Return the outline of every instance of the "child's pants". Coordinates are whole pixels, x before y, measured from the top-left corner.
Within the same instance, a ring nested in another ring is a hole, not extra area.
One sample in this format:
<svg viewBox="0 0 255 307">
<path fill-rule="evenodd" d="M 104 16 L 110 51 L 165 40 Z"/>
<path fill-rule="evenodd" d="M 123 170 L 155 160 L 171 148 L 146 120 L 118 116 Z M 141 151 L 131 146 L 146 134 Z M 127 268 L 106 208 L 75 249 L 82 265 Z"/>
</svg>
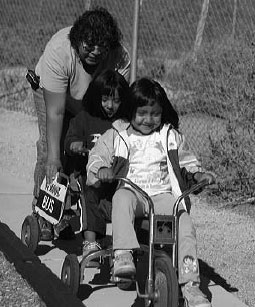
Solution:
<svg viewBox="0 0 255 307">
<path fill-rule="evenodd" d="M 113 249 L 115 250 L 119 249 L 123 250 L 128 249 L 132 250 L 140 247 L 136 235 L 134 227 L 134 221 L 135 217 L 142 217 L 144 214 L 149 212 L 148 205 L 144 199 L 137 193 L 129 189 L 121 188 L 113 195 L 112 206 Z M 196 248 L 196 233 L 190 216 L 183 208 L 181 204 L 179 207 L 179 228 L 178 259 L 179 281 L 180 284 L 190 281 L 199 282 L 199 271 Z M 173 212 L 173 207 L 175 200 L 174 196 L 169 193 L 163 193 L 152 197 L 154 205 L 155 214 L 167 214 L 171 215 Z"/>
<path fill-rule="evenodd" d="M 84 210 L 86 210 L 87 216 L 87 222 L 83 225 L 83 229 L 86 230 L 93 231 L 97 233 L 97 237 L 101 237 L 105 236 L 106 232 L 106 223 L 111 220 L 112 197 L 116 190 L 117 180 L 112 183 L 101 183 L 100 187 L 96 188 L 92 186 L 86 186 L 84 190 L 85 194 L 85 199 Z"/>
</svg>

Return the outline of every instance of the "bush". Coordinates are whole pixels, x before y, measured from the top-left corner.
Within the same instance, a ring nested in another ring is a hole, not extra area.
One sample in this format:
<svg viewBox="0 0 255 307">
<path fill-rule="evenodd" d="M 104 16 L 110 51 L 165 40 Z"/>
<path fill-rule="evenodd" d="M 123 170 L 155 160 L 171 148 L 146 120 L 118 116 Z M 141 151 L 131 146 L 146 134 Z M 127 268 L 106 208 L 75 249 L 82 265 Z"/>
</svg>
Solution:
<svg viewBox="0 0 255 307">
<path fill-rule="evenodd" d="M 254 201 L 255 189 L 255 156 L 254 152 L 255 144 L 255 76 L 254 55 L 255 49 L 253 44 L 247 46 L 241 41 L 228 42 L 223 45 L 211 45 L 204 48 L 198 56 L 196 63 L 189 62 L 185 63 L 182 73 L 180 87 L 186 91 L 192 92 L 192 99 L 196 104 L 198 110 L 216 118 L 221 118 L 225 128 L 219 133 L 215 133 L 215 131 L 210 131 L 209 136 L 209 140 L 210 150 L 209 154 L 202 157 L 204 167 L 209 170 L 214 171 L 218 177 L 218 190 L 214 192 L 214 195 L 224 201 L 233 202 L 237 202 Z"/>
</svg>

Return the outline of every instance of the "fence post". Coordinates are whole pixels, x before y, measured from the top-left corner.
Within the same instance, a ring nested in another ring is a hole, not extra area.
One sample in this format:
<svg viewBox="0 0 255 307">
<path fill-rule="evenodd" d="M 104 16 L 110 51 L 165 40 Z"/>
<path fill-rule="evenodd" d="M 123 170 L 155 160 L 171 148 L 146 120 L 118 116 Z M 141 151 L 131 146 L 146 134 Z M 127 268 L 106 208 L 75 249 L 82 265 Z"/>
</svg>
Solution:
<svg viewBox="0 0 255 307">
<path fill-rule="evenodd" d="M 137 51 L 138 37 L 139 19 L 140 1 L 141 0 L 135 0 L 134 9 L 133 27 L 132 46 L 131 65 L 131 73 L 130 82 L 132 83 L 134 82 L 136 78 L 137 68 Z"/>
<path fill-rule="evenodd" d="M 236 25 L 237 17 L 237 0 L 234 0 L 234 6 L 233 13 L 232 28 L 231 36 L 232 40 L 234 40 L 235 34 Z"/>
<path fill-rule="evenodd" d="M 85 0 L 85 11 L 90 10 L 91 5 L 91 1 L 93 0 Z"/>
<path fill-rule="evenodd" d="M 211 0 L 204 0 L 203 3 L 201 12 L 199 22 L 197 28 L 196 38 L 195 41 L 193 55 L 193 60 L 196 61 L 197 59 L 197 53 L 200 48 L 202 42 L 202 38 L 205 24 L 209 7 L 209 1 Z"/>
</svg>

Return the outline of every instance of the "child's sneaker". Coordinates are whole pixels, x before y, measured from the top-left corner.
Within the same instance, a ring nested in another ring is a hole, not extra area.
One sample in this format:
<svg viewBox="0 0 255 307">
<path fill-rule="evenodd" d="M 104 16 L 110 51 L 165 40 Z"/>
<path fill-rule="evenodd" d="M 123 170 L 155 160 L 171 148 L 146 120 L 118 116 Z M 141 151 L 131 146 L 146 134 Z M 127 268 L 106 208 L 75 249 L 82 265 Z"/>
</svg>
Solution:
<svg viewBox="0 0 255 307">
<path fill-rule="evenodd" d="M 93 242 L 85 241 L 83 244 L 83 257 L 85 257 L 93 252 L 98 251 L 102 249 L 99 243 L 95 241 Z"/>
<path fill-rule="evenodd" d="M 54 237 L 55 239 L 59 238 L 62 231 L 66 229 L 69 225 L 68 221 L 66 219 L 62 219 L 60 222 L 55 225 L 54 224 L 53 230 L 54 228 Z"/>
<path fill-rule="evenodd" d="M 126 278 L 130 277 L 135 276 L 136 272 L 136 269 L 134 264 L 133 257 L 131 251 L 122 251 L 119 253 L 120 252 L 116 253 L 115 251 L 114 265 L 113 270 L 113 275 L 116 277 L 126 277 Z"/>
<path fill-rule="evenodd" d="M 206 297 L 199 288 L 199 283 L 193 282 L 188 282 L 181 288 L 182 290 L 183 296 L 187 304 L 187 307 L 212 307 L 211 303 L 210 303 Z"/>
<path fill-rule="evenodd" d="M 39 216 L 38 219 L 38 221 L 40 229 L 41 237 L 40 235 L 40 240 L 45 241 L 51 241 L 53 238 L 53 229 L 52 224 L 43 218 L 44 217 Z"/>
<path fill-rule="evenodd" d="M 86 241 L 84 242 L 83 243 L 83 249 L 82 256 L 83 258 L 94 252 L 98 251 L 102 249 L 99 243 L 95 241 L 93 242 Z M 87 267 L 98 267 L 100 264 L 100 257 L 98 258 L 93 259 L 88 262 Z"/>
</svg>

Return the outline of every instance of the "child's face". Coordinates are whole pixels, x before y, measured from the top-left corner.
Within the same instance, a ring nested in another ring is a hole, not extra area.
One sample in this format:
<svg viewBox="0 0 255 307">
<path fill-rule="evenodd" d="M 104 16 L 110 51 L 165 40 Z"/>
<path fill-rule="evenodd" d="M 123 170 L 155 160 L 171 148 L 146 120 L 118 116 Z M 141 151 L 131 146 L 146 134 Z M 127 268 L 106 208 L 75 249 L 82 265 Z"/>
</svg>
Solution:
<svg viewBox="0 0 255 307">
<path fill-rule="evenodd" d="M 112 118 L 116 113 L 118 110 L 121 103 L 118 92 L 116 91 L 115 90 L 115 94 L 110 96 L 104 95 L 102 97 L 102 107 L 108 117 L 108 118 Z"/>
<path fill-rule="evenodd" d="M 141 107 L 138 107 L 132 120 L 131 121 L 132 126 L 138 131 L 142 134 L 147 135 L 151 133 L 157 129 L 161 124 L 162 110 L 161 106 L 157 103 L 154 104 Z"/>
</svg>

